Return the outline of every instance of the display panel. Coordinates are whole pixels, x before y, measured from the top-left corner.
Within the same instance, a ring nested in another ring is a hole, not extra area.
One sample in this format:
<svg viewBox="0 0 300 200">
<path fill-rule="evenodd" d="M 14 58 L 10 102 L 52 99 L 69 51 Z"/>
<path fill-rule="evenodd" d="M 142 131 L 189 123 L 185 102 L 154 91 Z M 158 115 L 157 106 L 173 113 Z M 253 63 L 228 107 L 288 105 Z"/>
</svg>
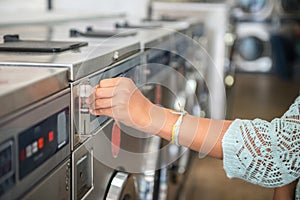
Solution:
<svg viewBox="0 0 300 200">
<path fill-rule="evenodd" d="M 0 196 L 12 186 L 14 185 L 15 181 L 15 173 L 14 166 L 15 166 L 13 149 L 14 145 L 13 139 L 9 139 L 11 140 L 6 141 L 0 145 Z"/>
<path fill-rule="evenodd" d="M 22 179 L 31 172 L 48 159 L 58 151 L 69 142 L 69 109 L 65 109 L 51 116 L 39 123 L 24 131 L 18 135 L 19 155 L 19 178 Z"/>
<path fill-rule="evenodd" d="M 6 175 L 10 173 L 8 172 L 12 172 L 13 168 L 12 166 L 13 164 L 13 144 L 12 140 L 10 140 L 1 145 L 0 150 L 1 151 L 0 154 L 0 180 Z"/>
</svg>

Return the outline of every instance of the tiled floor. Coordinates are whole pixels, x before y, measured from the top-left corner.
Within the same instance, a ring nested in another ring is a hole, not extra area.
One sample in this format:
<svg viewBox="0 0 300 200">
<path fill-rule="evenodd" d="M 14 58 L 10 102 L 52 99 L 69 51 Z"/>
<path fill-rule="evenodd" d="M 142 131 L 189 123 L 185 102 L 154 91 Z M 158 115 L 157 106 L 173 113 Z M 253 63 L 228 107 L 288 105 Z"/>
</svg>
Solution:
<svg viewBox="0 0 300 200">
<path fill-rule="evenodd" d="M 299 94 L 300 84 L 292 83 L 288 81 L 281 80 L 277 78 L 264 75 L 250 74 L 238 74 L 236 77 L 236 85 L 231 89 L 228 104 L 228 118 L 244 118 L 249 119 L 260 118 L 268 120 L 278 117 L 285 112 L 298 94 Z M 189 172 L 186 185 L 185 194 L 185 200 L 234 200 L 268 200 L 273 198 L 273 189 L 269 189 L 254 185 L 238 179 L 228 179 L 224 172 L 221 159 L 219 160 L 207 157 L 203 159 L 199 159 L 195 153 L 192 166 Z"/>
</svg>

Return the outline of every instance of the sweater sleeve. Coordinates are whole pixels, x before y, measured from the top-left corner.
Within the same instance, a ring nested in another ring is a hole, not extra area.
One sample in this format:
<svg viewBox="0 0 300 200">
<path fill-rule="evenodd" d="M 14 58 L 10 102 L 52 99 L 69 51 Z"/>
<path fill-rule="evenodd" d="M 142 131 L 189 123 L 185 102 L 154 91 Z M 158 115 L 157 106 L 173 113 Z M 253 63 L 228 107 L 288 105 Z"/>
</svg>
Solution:
<svg viewBox="0 0 300 200">
<path fill-rule="evenodd" d="M 286 113 L 280 118 L 276 118 L 270 122 L 259 119 L 251 120 L 242 120 L 238 119 L 233 122 L 225 134 L 222 143 L 224 168 L 227 175 L 230 179 L 234 177 L 246 180 L 246 181 L 266 187 L 279 187 L 287 184 L 300 177 L 300 172 L 300 95 Z"/>
</svg>

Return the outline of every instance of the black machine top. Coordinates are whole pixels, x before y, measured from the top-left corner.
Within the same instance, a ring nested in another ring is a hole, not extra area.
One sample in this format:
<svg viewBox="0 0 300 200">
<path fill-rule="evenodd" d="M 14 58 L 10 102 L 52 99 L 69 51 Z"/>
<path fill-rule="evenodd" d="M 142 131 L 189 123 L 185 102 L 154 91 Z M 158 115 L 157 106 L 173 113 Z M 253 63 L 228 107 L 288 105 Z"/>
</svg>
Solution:
<svg viewBox="0 0 300 200">
<path fill-rule="evenodd" d="M 76 49 L 80 47 L 88 45 L 88 43 L 86 42 L 75 42 L 55 41 L 31 40 L 21 40 L 19 36 L 20 35 L 4 35 L 3 40 L 4 38 L 4 43 L 0 43 L 0 51 L 4 51 L 23 52 L 52 52 L 50 53 L 57 52 L 62 52 L 67 50 Z"/>
<path fill-rule="evenodd" d="M 116 29 L 114 30 L 98 30 L 91 27 L 87 27 L 85 32 L 80 31 L 76 29 L 71 29 L 70 32 L 70 36 L 73 37 L 79 37 L 77 36 L 86 37 L 104 38 L 109 37 L 122 37 L 133 36 L 137 34 L 137 31 L 133 30 L 127 31 L 129 30 L 124 31 L 126 30 L 121 31 Z"/>
</svg>

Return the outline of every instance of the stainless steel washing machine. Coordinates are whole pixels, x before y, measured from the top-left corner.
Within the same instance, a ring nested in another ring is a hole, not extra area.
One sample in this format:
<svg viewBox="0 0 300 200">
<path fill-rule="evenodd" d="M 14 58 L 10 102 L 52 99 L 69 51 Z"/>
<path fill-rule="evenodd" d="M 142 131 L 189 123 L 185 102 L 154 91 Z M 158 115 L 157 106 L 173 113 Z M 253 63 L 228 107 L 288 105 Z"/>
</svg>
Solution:
<svg viewBox="0 0 300 200">
<path fill-rule="evenodd" d="M 252 72 L 263 72 L 268 73 L 272 72 L 272 48 L 270 38 L 271 40 L 271 32 L 270 25 L 263 23 L 238 23 L 236 26 L 236 40 L 233 51 L 232 61 L 236 67 L 237 71 Z"/>
<path fill-rule="evenodd" d="M 269 19 L 272 15 L 273 10 L 275 5 L 275 1 L 271 0 L 227 0 L 227 2 L 231 7 L 231 13 L 235 20 L 240 21 L 263 21 Z"/>
<path fill-rule="evenodd" d="M 79 150 L 75 149 L 73 163 L 74 168 L 73 173 L 74 178 L 73 186 L 75 192 L 73 198 L 78 199 L 84 198 L 93 199 L 96 197 L 100 199 L 107 193 L 107 197 L 112 198 L 113 194 L 116 189 L 121 189 L 124 187 L 117 188 L 111 185 L 116 183 L 113 180 L 113 175 L 122 177 L 126 183 L 128 182 L 133 186 L 126 186 L 124 192 L 133 191 L 137 193 L 131 198 L 135 199 L 141 196 L 151 196 L 153 189 L 150 183 L 142 183 L 145 177 L 144 172 L 150 171 L 156 169 L 157 155 L 157 151 L 160 139 L 154 136 L 148 137 L 146 133 L 141 133 L 123 125 L 119 125 L 106 117 L 100 116 L 93 116 L 88 112 L 84 112 L 77 116 L 84 115 L 85 122 L 85 130 L 79 137 L 89 138 L 87 143 L 80 144 L 78 148 L 83 149 L 92 144 L 92 150 L 90 150 L 90 159 L 84 162 L 90 162 L 89 166 L 94 167 L 83 167 L 83 169 L 90 169 L 88 177 L 92 177 L 90 186 L 86 189 L 78 188 L 78 185 L 85 187 L 85 184 L 77 184 L 81 180 L 77 165 L 81 166 L 81 157 L 76 154 L 81 154 Z M 143 74 L 145 75 L 145 69 L 140 66 L 140 56 L 136 56 L 125 61 L 112 66 L 104 71 L 97 72 L 85 77 L 74 84 L 74 88 L 83 88 L 97 85 L 99 81 L 105 78 L 123 76 L 130 77 L 147 97 L 149 92 L 149 88 L 144 86 L 144 82 Z M 117 155 L 118 156 L 114 156 L 112 143 L 113 131 L 116 126 L 120 126 L 121 136 L 121 141 Z M 144 185 L 149 186 L 148 190 L 144 191 Z M 85 191 L 83 194 L 77 191 Z M 82 96 L 74 94 L 75 97 Z M 112 187 L 111 192 L 109 187 Z M 107 179 L 103 178 L 104 175 Z"/>
<path fill-rule="evenodd" d="M 26 68 L 15 66 L 0 66 L 0 101 L 3 106 L 0 113 L 0 154 L 1 156 L 0 199 L 18 199 L 22 198 L 29 199 L 69 199 L 71 194 L 69 185 L 70 185 L 70 143 L 70 89 L 67 89 L 67 69 L 35 68 L 30 67 Z M 45 194 L 40 186 L 45 184 L 51 187 Z"/>
</svg>

